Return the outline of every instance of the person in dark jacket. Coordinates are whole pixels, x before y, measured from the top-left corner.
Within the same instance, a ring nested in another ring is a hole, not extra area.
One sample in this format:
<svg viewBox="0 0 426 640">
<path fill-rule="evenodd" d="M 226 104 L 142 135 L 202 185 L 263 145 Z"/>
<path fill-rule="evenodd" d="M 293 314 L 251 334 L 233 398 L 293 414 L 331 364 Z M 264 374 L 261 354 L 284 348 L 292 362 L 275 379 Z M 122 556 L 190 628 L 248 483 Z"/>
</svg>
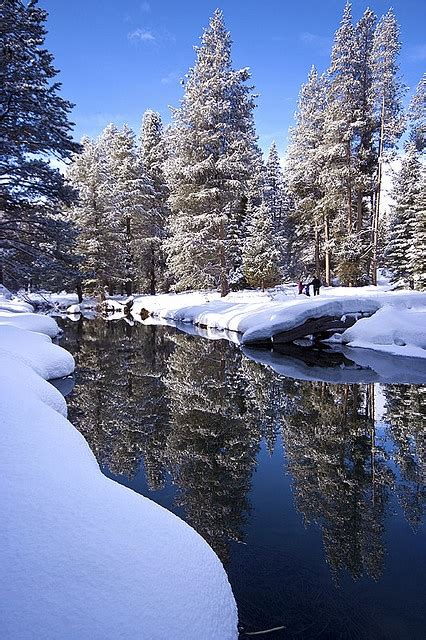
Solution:
<svg viewBox="0 0 426 640">
<path fill-rule="evenodd" d="M 320 288 L 322 285 L 321 281 L 320 280 L 316 274 L 311 283 L 313 287 L 313 292 L 314 296 L 319 295 L 320 289 Z"/>
</svg>

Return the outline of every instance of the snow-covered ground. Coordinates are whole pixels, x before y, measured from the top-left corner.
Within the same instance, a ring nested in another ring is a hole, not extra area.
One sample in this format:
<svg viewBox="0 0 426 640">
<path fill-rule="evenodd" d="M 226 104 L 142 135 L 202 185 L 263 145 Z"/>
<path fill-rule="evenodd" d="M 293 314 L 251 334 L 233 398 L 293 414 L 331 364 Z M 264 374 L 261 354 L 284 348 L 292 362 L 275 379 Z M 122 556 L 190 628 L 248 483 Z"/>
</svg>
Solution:
<svg viewBox="0 0 426 640">
<path fill-rule="evenodd" d="M 216 331 L 224 332 L 223 337 L 228 337 L 233 331 L 235 342 L 247 345 L 255 341 L 267 340 L 275 334 L 286 330 L 309 319 L 329 315 L 338 317 L 363 313 L 374 314 L 371 318 L 359 319 L 354 326 L 347 330 L 338 340 L 352 347 L 361 347 L 394 354 L 399 356 L 426 357 L 426 332 L 425 327 L 426 293 L 407 291 L 389 291 L 386 286 L 378 287 L 345 288 L 341 287 L 322 288 L 320 296 L 315 297 L 296 294 L 296 287 L 282 286 L 265 292 L 247 291 L 232 293 L 221 299 L 217 292 L 197 292 L 135 297 L 132 315 L 137 319 L 143 308 L 160 320 L 177 324 L 184 323 L 203 327 L 210 331 L 209 337 L 216 337 Z M 116 302 L 118 318 L 120 313 L 120 304 Z"/>
<path fill-rule="evenodd" d="M 109 640 L 136 638 L 155 640 L 230 640 L 237 637 L 237 614 L 235 602 L 223 567 L 207 543 L 190 527 L 174 515 L 151 501 L 112 481 L 102 474 L 85 440 L 66 418 L 65 398 L 45 379 L 69 374 L 75 366 L 70 354 L 50 341 L 59 329 L 53 319 L 29 314 L 29 306 L 0 295 L 0 470 L 1 476 L 0 507 L 2 518 L 0 553 L 3 578 L 0 590 L 0 637 L 5 640 L 45 639 Z"/>
</svg>

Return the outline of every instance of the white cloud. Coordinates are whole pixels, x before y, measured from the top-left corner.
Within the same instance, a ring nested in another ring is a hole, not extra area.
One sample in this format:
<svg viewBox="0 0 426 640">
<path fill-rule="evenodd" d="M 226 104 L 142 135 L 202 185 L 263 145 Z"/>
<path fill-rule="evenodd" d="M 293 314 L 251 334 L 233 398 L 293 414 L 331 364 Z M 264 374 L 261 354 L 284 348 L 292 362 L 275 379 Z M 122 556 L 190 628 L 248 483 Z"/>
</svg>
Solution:
<svg viewBox="0 0 426 640">
<path fill-rule="evenodd" d="M 142 28 L 138 28 L 128 34 L 128 39 L 135 42 L 139 41 L 142 42 L 154 42 L 156 39 L 152 32 L 148 30 Z"/>
<path fill-rule="evenodd" d="M 171 72 L 166 75 L 166 76 L 161 78 L 161 84 L 172 84 L 178 81 L 182 76 L 182 75 L 175 71 L 171 71 Z"/>
<path fill-rule="evenodd" d="M 320 53 L 326 55 L 330 54 L 332 43 L 332 37 L 323 36 L 309 32 L 304 32 L 300 34 L 300 41 L 311 48 L 315 48 Z"/>
</svg>

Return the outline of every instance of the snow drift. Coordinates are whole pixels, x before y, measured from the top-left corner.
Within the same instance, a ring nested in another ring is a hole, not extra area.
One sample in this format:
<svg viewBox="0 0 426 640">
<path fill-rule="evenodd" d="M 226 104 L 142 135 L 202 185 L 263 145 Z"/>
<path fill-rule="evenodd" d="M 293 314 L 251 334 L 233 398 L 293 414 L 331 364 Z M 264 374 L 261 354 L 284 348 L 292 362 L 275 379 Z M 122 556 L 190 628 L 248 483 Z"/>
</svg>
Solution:
<svg viewBox="0 0 426 640">
<path fill-rule="evenodd" d="M 43 639 L 72 638 L 98 640 L 138 637 L 153 640 L 229 640 L 237 638 L 237 611 L 229 583 L 220 561 L 208 545 L 196 532 L 177 517 L 151 501 L 108 479 L 102 474 L 85 440 L 66 418 L 66 404 L 60 393 L 43 378 L 68 374 L 74 366 L 70 354 L 52 343 L 48 335 L 31 331 L 31 318 L 25 319 L 24 329 L 16 314 L 9 314 L 7 326 L 0 325 L 0 463 L 2 482 L 0 497 L 2 527 L 0 535 L 1 562 L 4 577 L 0 598 L 0 636 L 5 640 L 34 638 L 34 634 Z M 35 331 L 42 329 L 38 317 L 33 317 Z M 51 333 L 53 328 L 46 325 L 46 332 Z"/>
<path fill-rule="evenodd" d="M 363 347 L 394 354 L 422 358 L 426 357 L 424 322 L 426 306 L 426 294 L 412 291 L 386 291 L 377 287 L 344 288 L 340 287 L 324 289 L 319 297 L 308 297 L 304 295 L 295 295 L 295 287 L 284 286 L 268 292 L 248 291 L 233 293 L 221 299 L 217 292 L 199 292 L 136 297 L 132 313 L 136 317 L 143 308 L 154 316 L 181 328 L 183 323 L 195 325 L 199 327 L 222 332 L 222 337 L 229 339 L 233 331 L 232 341 L 248 346 L 253 343 L 269 340 L 276 334 L 287 331 L 313 318 L 328 316 L 340 318 L 348 315 L 359 317 L 358 321 L 342 335 L 343 341 L 353 347 Z M 366 319 L 361 318 L 362 314 L 372 315 Z M 213 333 L 210 337 L 218 338 L 217 334 Z"/>
</svg>

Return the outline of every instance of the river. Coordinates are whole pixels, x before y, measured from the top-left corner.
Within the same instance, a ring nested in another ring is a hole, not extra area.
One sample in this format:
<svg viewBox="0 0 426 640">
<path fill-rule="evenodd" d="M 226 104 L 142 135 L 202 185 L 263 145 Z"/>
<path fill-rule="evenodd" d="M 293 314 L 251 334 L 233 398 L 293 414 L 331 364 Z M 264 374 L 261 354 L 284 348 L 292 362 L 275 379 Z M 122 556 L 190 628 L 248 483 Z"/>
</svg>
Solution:
<svg viewBox="0 0 426 640">
<path fill-rule="evenodd" d="M 238 604 L 241 638 L 266 637 L 272 640 L 344 639 L 423 640 L 425 629 L 426 573 L 425 479 L 426 461 L 425 384 L 381 384 L 371 381 L 353 383 L 355 369 L 330 357 L 317 368 L 314 353 L 302 367 L 315 373 L 312 380 L 282 375 L 261 362 L 271 357 L 258 351 L 257 362 L 245 356 L 237 346 L 225 340 L 209 340 L 185 334 L 172 327 L 132 325 L 123 320 L 111 322 L 100 319 L 60 322 L 65 332 L 60 344 L 76 358 L 75 385 L 67 397 L 70 420 L 88 441 L 105 475 L 152 499 L 184 519 L 203 536 L 223 561 Z M 277 628 L 265 636 L 247 634 Z M 285 362 L 285 356 L 275 355 L 274 362 Z"/>
</svg>

